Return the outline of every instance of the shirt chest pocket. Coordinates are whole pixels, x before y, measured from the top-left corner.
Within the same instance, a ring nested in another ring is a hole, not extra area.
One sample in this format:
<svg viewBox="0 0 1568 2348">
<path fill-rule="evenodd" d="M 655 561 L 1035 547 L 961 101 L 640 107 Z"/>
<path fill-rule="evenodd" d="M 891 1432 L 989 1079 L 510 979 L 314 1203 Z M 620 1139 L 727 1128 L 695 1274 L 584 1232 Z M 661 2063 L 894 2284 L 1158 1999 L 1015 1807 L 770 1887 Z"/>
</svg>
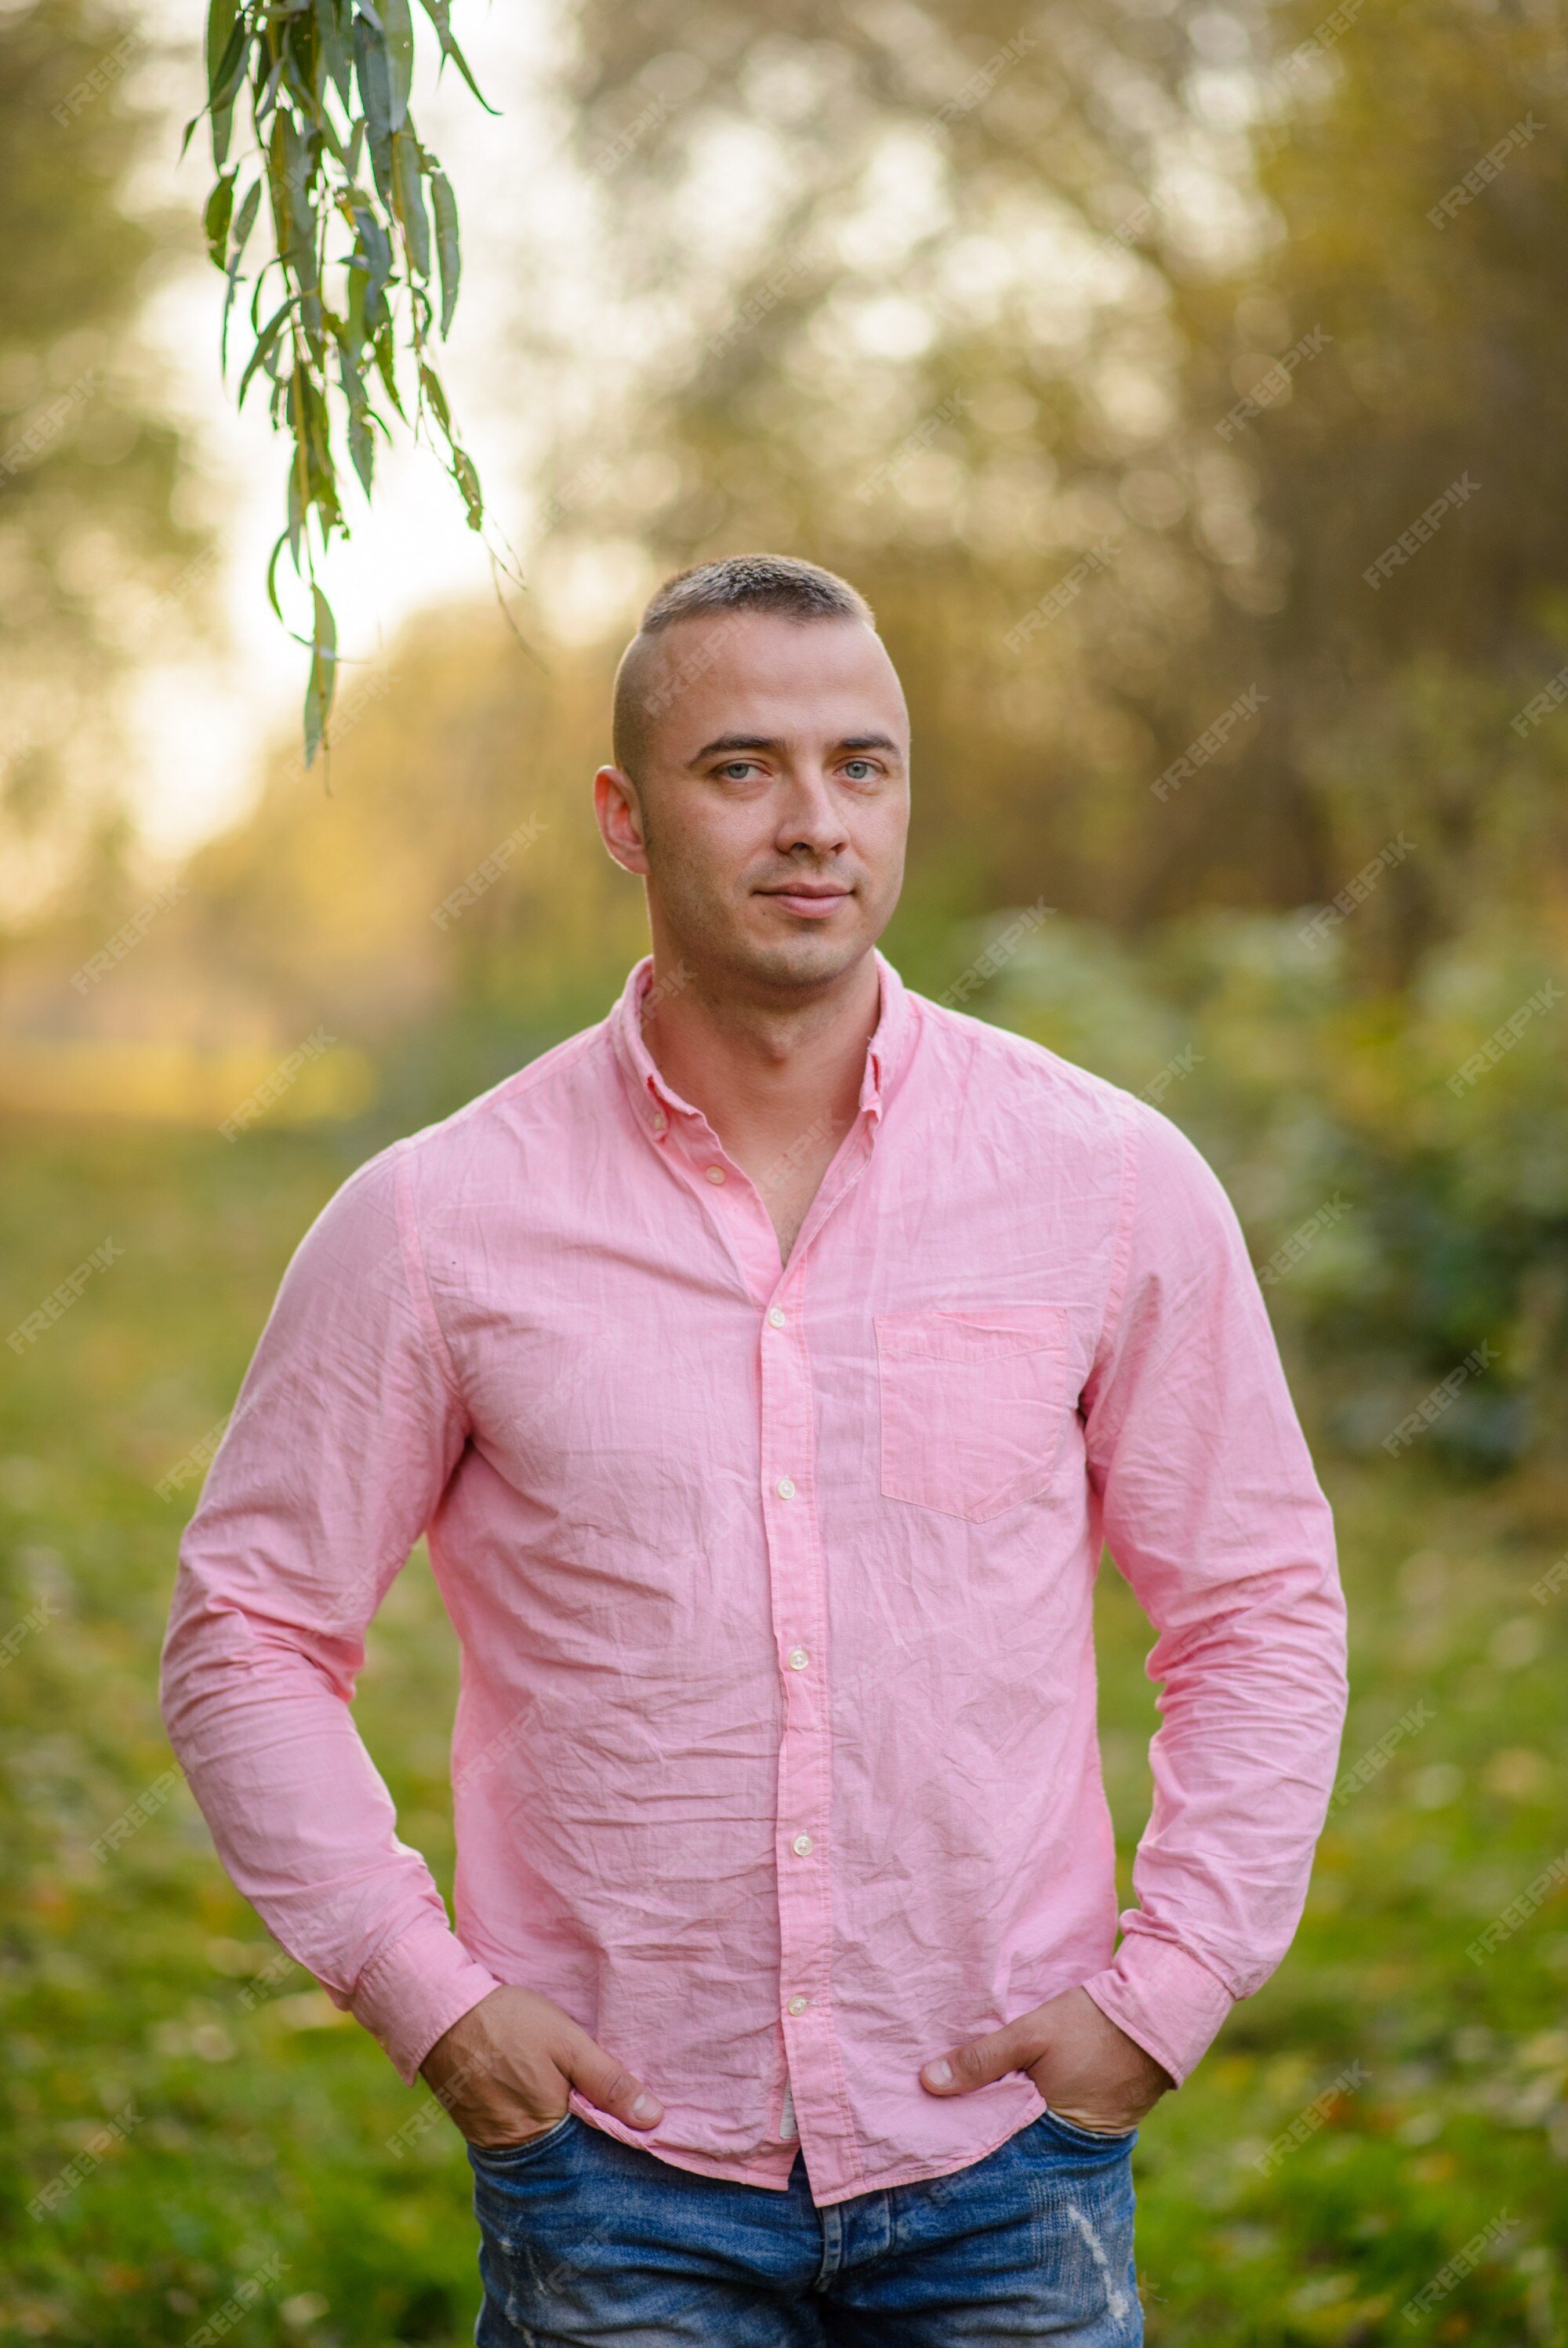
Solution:
<svg viewBox="0 0 1568 2348">
<path fill-rule="evenodd" d="M 1040 1496 L 1049 1488 L 1066 1455 L 1068 1428 L 1078 1401 L 1065 1307 L 1030 1305 L 902 1313 L 875 1316 L 881 1417 L 881 1488 L 885 1497 L 980 1522 Z"/>
</svg>

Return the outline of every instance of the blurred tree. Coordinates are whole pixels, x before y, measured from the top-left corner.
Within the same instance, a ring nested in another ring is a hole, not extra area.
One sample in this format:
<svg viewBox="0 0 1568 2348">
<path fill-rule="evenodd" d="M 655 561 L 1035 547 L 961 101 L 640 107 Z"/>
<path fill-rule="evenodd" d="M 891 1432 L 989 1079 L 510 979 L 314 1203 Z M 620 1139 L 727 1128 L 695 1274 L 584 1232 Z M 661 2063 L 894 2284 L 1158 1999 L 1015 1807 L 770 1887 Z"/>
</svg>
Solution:
<svg viewBox="0 0 1568 2348">
<path fill-rule="evenodd" d="M 583 149 L 634 296 L 634 458 L 612 470 L 591 520 L 647 533 L 671 562 L 758 541 L 778 543 L 846 569 L 871 595 L 910 684 L 921 757 L 910 920 L 1037 897 L 1117 917 L 1135 912 L 1171 831 L 1150 784 L 1247 687 L 1224 617 L 1267 602 L 1273 582 L 1238 523 L 1251 495 L 1248 469 L 1189 414 L 1175 284 L 1233 269 L 1266 237 L 1242 118 L 1195 102 L 1213 41 L 1195 13 L 1078 0 L 1025 16 L 994 0 L 836 7 L 798 0 L 760 25 L 742 1 L 696 11 L 677 0 L 613 10 L 588 0 L 583 26 Z M 1244 894 L 1302 896 L 1301 843 L 1281 835 L 1240 882 Z M 1228 726 L 1221 759 L 1244 753 L 1260 730 L 1255 712 Z"/>
<path fill-rule="evenodd" d="M 1070 0 L 1023 17 L 990 0 L 871 0 L 852 12 L 806 0 L 773 11 L 651 0 L 630 11 L 584 0 L 580 72 L 584 150 L 628 291 L 630 362 L 562 469 L 580 482 L 614 443 L 632 448 L 563 524 L 645 536 L 669 562 L 768 541 L 842 566 L 872 594 L 909 678 L 923 758 L 913 901 L 958 911 L 1036 897 L 1126 923 L 1208 902 L 1285 906 L 1332 898 L 1401 829 L 1414 843 L 1349 934 L 1365 982 L 1402 982 L 1431 942 L 1522 891 L 1562 902 L 1562 750 L 1544 728 L 1520 736 L 1509 720 L 1563 664 L 1565 471 L 1560 277 L 1568 186 L 1541 110 L 1566 84 L 1560 1 L 1387 0 L 1356 9 Z M 1432 538 L 1375 587 L 1362 573 L 1468 472 Z M 1428 216 L 1469 171 L 1478 191 L 1437 224 Z"/>
<path fill-rule="evenodd" d="M 170 500 L 182 465 L 177 432 L 158 409 L 135 349 L 135 318 L 169 247 L 162 226 L 132 216 L 123 204 L 127 183 L 158 122 L 128 105 L 123 82 L 150 46 L 138 11 L 94 0 L 12 0 L 0 20 L 0 839 L 13 898 L 36 893 L 58 874 L 112 776 L 115 742 L 112 678 L 132 654 L 200 610 L 201 539 L 172 521 Z"/>
<path fill-rule="evenodd" d="M 1433 0 L 1363 8 L 1340 34 L 1315 43 L 1315 0 L 1295 0 L 1274 12 L 1275 58 L 1265 86 L 1258 179 L 1280 226 L 1253 273 L 1222 285 L 1184 283 L 1179 304 L 1190 347 L 1189 396 L 1255 469 L 1255 518 L 1277 585 L 1245 659 L 1268 681 L 1272 716 L 1254 764 L 1252 808 L 1232 794 L 1222 818 L 1243 840 L 1258 810 L 1289 798 L 1333 848 L 1325 886 L 1331 891 L 1403 828 L 1412 851 L 1357 919 L 1357 953 L 1374 981 L 1402 982 L 1439 938 L 1500 917 L 1509 928 L 1563 907 L 1568 729 L 1511 722 L 1568 659 L 1568 180 L 1549 122 L 1568 87 L 1568 14 L 1557 1 Z M 1183 901 L 1212 846 L 1196 825 L 1150 894 L 1166 910 Z"/>
<path fill-rule="evenodd" d="M 640 888 L 613 865 L 598 841 L 588 784 L 603 747 L 612 671 L 603 652 L 558 654 L 549 675 L 521 660 L 500 615 L 480 606 L 424 615 L 396 640 L 384 664 L 355 675 L 338 705 L 330 795 L 307 773 L 298 752 L 276 757 L 253 815 L 200 851 L 186 870 L 194 899 L 182 931 L 150 942 L 124 984 L 159 991 L 153 1029 L 213 1044 L 232 1034 L 286 1039 L 321 1024 L 382 1062 L 384 1107 L 401 1130 L 457 1104 L 574 1027 L 602 1015 L 648 939 Z"/>
</svg>

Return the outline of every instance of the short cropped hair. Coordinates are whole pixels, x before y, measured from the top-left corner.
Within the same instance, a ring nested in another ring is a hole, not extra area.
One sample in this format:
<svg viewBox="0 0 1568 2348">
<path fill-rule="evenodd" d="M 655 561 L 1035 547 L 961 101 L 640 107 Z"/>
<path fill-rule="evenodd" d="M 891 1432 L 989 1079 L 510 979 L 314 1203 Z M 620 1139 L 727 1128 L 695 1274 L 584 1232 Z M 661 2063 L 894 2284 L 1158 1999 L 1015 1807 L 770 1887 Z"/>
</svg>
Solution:
<svg viewBox="0 0 1568 2348">
<path fill-rule="evenodd" d="M 751 612 L 774 614 L 802 623 L 851 620 L 875 630 L 874 615 L 867 601 L 845 580 L 822 567 L 794 558 L 761 553 L 729 557 L 692 567 L 666 580 L 651 599 L 618 670 L 615 684 L 613 737 L 614 764 L 634 778 L 646 746 L 647 718 L 660 713 L 662 696 L 645 695 L 647 643 L 684 619 Z"/>
<path fill-rule="evenodd" d="M 820 566 L 794 558 L 767 554 L 732 556 L 693 567 L 666 580 L 647 604 L 639 624 L 639 634 L 655 634 L 680 620 L 696 615 L 747 610 L 773 613 L 802 622 L 850 618 L 874 627 L 872 612 L 863 597 L 841 577 Z"/>
</svg>

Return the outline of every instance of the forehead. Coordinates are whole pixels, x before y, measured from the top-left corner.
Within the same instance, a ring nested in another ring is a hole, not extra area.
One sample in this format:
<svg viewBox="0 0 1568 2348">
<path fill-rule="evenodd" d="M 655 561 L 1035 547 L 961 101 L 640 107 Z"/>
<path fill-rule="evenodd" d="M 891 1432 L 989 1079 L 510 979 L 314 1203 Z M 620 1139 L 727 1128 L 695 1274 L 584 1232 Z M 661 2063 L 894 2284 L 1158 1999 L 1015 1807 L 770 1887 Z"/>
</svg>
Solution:
<svg viewBox="0 0 1568 2348">
<path fill-rule="evenodd" d="M 797 622 L 769 613 L 702 614 L 675 623 L 653 640 L 645 689 L 650 704 L 650 727 L 664 755 L 681 760 L 717 735 L 743 732 L 767 737 L 834 740 L 876 729 L 903 743 L 908 725 L 900 682 L 880 638 L 861 623 L 851 619 Z"/>
</svg>

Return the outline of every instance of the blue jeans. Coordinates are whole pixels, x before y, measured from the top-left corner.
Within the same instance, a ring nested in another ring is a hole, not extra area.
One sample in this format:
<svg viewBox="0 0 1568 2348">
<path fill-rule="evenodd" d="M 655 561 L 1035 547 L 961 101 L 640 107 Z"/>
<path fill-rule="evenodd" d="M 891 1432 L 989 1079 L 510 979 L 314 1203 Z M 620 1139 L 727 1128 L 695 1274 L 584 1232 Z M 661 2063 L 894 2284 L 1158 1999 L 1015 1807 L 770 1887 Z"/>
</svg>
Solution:
<svg viewBox="0 0 1568 2348">
<path fill-rule="evenodd" d="M 519 2147 L 494 2152 L 470 2147 L 485 2297 L 474 2336 L 479 2348 L 956 2348 L 956 2343 L 1052 2342 L 1058 2348 L 1136 2348 L 1144 2337 L 1133 2264 L 1130 2152 L 1137 2132 L 1100 2137 L 1047 2113 L 985 2158 L 949 2177 L 872 2192 L 818 2209 L 798 2156 L 786 2191 L 716 2180 L 678 2169 L 571 2116 Z"/>
</svg>

